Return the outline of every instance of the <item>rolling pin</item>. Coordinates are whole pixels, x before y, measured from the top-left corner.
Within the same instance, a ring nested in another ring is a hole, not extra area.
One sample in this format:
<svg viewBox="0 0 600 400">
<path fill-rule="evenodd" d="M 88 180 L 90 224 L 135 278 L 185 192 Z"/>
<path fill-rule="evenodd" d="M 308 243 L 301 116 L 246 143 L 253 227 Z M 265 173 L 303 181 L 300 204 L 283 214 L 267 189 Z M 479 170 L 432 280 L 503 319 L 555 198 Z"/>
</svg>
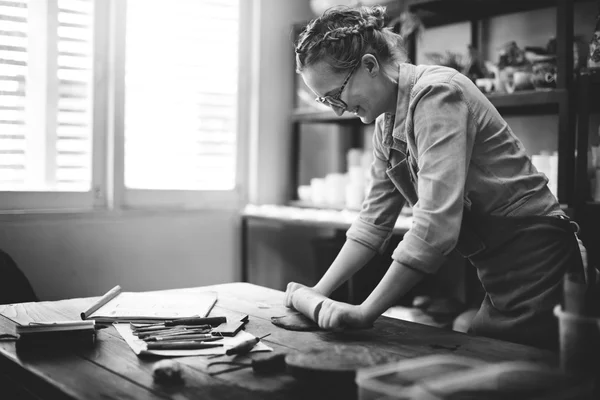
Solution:
<svg viewBox="0 0 600 400">
<path fill-rule="evenodd" d="M 318 323 L 318 319 L 322 304 L 327 298 L 323 295 L 309 288 L 305 287 L 292 292 L 292 304 L 294 308 L 305 316 Z"/>
</svg>

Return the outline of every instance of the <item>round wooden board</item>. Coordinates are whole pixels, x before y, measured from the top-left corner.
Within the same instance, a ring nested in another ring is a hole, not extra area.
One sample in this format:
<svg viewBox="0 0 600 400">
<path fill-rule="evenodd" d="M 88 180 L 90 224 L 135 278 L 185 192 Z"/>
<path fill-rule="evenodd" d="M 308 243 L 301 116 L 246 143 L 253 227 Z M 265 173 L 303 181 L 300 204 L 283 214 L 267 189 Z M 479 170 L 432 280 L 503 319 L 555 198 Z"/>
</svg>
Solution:
<svg viewBox="0 0 600 400">
<path fill-rule="evenodd" d="M 331 346 L 320 348 L 316 348 L 305 351 L 292 353 L 286 356 L 287 371 L 294 376 L 301 378 L 307 378 L 320 380 L 343 379 L 349 379 L 353 380 L 358 369 L 383 364 L 394 361 L 390 355 L 361 345 L 340 345 L 332 344 Z"/>
</svg>

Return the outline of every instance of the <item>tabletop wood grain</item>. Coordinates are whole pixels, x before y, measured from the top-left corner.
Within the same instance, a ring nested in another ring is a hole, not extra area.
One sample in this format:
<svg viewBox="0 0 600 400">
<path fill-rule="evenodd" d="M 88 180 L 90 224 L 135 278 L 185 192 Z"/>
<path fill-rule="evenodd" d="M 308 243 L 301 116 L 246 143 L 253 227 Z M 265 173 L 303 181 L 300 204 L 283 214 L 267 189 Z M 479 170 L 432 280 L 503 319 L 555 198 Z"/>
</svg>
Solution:
<svg viewBox="0 0 600 400">
<path fill-rule="evenodd" d="M 298 379 L 283 372 L 272 375 L 258 375 L 247 369 L 215 376 L 208 375 L 207 357 L 185 357 L 176 359 L 183 367 L 184 383 L 168 385 L 155 383 L 152 376 L 152 367 L 158 358 L 137 357 L 114 328 L 99 330 L 97 344 L 91 348 L 73 349 L 50 349 L 40 352 L 18 352 L 14 342 L 0 342 L 0 379 L 26 389 L 32 398 L 99 399 L 275 399 L 330 398 L 332 393 L 316 392 L 313 382 Z M 373 329 L 349 332 L 292 332 L 273 326 L 269 318 L 290 312 L 283 306 L 283 292 L 245 283 L 228 284 L 176 290 L 181 291 L 195 291 L 216 290 L 220 299 L 210 315 L 224 315 L 231 319 L 247 314 L 250 318 L 245 330 L 257 336 L 271 334 L 263 340 L 277 352 L 305 351 L 315 348 L 324 348 L 337 344 L 365 346 L 375 352 L 388 355 L 389 361 L 433 354 L 456 354 L 488 361 L 525 360 L 556 366 L 558 361 L 555 354 L 530 347 L 486 338 L 478 337 L 385 317 L 378 318 Z M 79 320 L 79 314 L 98 298 L 80 298 L 61 301 L 0 305 L 0 333 L 12 333 L 17 324 L 63 320 Z M 265 356 L 260 354 L 236 358 L 236 362 Z M 3 392 L 0 385 L 0 399 Z"/>
</svg>

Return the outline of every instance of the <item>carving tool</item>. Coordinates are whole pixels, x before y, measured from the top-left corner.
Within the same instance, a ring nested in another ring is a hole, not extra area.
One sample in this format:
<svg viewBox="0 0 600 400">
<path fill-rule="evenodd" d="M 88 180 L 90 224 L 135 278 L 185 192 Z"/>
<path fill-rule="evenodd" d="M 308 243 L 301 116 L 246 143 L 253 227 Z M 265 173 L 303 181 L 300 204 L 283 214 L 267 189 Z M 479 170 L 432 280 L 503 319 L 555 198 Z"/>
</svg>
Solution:
<svg viewBox="0 0 600 400">
<path fill-rule="evenodd" d="M 147 350 L 186 350 L 205 349 L 209 348 L 220 347 L 224 345 L 221 343 L 206 343 L 202 341 L 175 341 L 171 342 L 151 342 L 147 343 Z"/>
<path fill-rule="evenodd" d="M 135 328 L 132 323 L 130 326 L 134 334 L 153 332 L 167 331 L 175 329 L 187 329 L 191 328 L 196 329 L 204 328 L 209 329 L 212 327 L 209 325 L 180 325 L 173 327 L 169 327 L 161 326 L 159 327 L 153 326 L 141 328 Z"/>
<path fill-rule="evenodd" d="M 226 317 L 197 317 L 193 318 L 184 318 L 164 321 L 164 326 L 190 325 L 210 325 L 214 327 L 227 322 Z"/>
<path fill-rule="evenodd" d="M 191 335 L 169 336 L 163 336 L 151 337 L 143 340 L 147 342 L 158 341 L 185 341 L 190 340 L 207 342 L 212 341 L 222 340 L 224 337 L 213 336 L 209 334 L 189 334 Z"/>
<path fill-rule="evenodd" d="M 234 367 L 210 373 L 208 374 L 213 376 L 225 373 L 232 372 L 246 368 L 252 368 L 253 372 L 265 374 L 285 371 L 286 367 L 285 358 L 287 353 L 277 353 L 259 359 L 253 360 L 249 363 L 241 363 L 228 361 L 214 362 L 209 363 L 207 367 L 210 367 L 214 365 L 232 365 Z"/>
<path fill-rule="evenodd" d="M 150 337 L 161 336 L 174 336 L 190 334 L 208 334 L 210 331 L 210 329 L 203 328 L 199 329 L 186 329 L 180 328 L 182 329 L 176 329 L 168 331 L 151 332 L 147 333 L 142 333 L 138 334 L 138 338 L 144 340 Z"/>
<path fill-rule="evenodd" d="M 199 317 L 183 318 L 163 321 L 148 325 L 146 324 L 143 325 L 130 323 L 131 327 L 137 329 L 148 328 L 152 328 L 169 327 L 183 325 L 209 325 L 215 327 L 221 324 L 227 322 L 226 317 L 222 316 L 217 317 Z"/>
</svg>

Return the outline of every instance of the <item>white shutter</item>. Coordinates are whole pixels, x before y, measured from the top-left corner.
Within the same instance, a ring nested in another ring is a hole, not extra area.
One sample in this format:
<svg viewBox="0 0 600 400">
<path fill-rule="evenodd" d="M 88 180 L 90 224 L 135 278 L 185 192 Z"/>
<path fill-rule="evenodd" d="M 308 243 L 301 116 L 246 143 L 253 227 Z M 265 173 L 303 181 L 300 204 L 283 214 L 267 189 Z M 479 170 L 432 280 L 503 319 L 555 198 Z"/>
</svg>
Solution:
<svg viewBox="0 0 600 400">
<path fill-rule="evenodd" d="M 90 192 L 92 174 L 91 96 L 93 49 L 92 0 L 0 0 L 0 191 L 53 192 Z"/>
<path fill-rule="evenodd" d="M 56 139 L 56 177 L 57 187 L 63 190 L 81 191 L 89 190 L 91 183 L 92 148 L 91 119 L 92 101 L 92 73 L 93 35 L 92 18 L 93 4 L 91 0 L 58 0 L 58 58 L 57 62 L 58 76 L 57 132 Z"/>
<path fill-rule="evenodd" d="M 24 185 L 26 176 L 25 165 L 25 151 L 26 147 L 25 134 L 25 102 L 27 67 L 27 19 L 28 15 L 27 0 L 0 1 L 0 190 L 12 189 Z"/>
<path fill-rule="evenodd" d="M 127 0 L 125 67 L 125 184 L 126 188 L 161 190 L 232 190 L 236 183 L 236 124 L 238 89 L 238 60 L 239 0 Z"/>
</svg>

